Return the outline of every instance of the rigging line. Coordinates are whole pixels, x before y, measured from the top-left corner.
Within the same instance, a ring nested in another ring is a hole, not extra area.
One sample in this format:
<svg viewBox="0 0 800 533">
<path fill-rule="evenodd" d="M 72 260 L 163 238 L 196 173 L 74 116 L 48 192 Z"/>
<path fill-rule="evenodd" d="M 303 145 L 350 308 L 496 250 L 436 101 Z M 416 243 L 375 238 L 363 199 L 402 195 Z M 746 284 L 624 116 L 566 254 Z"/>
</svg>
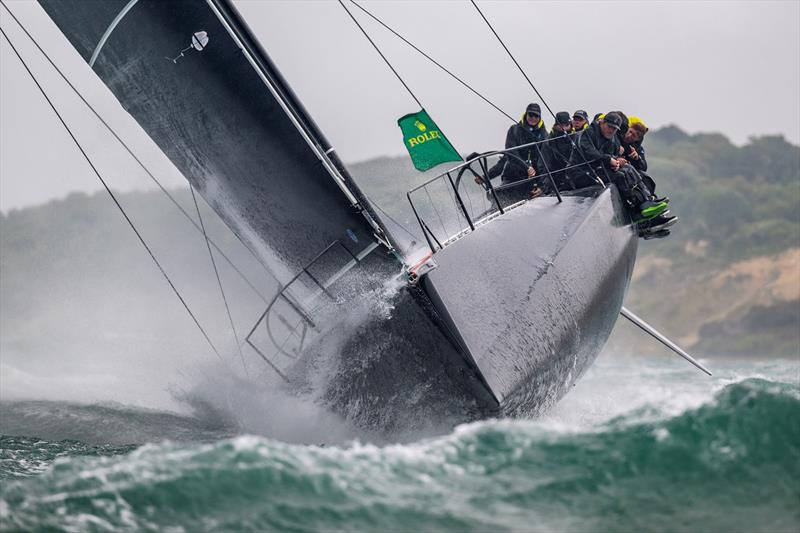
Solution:
<svg viewBox="0 0 800 533">
<path fill-rule="evenodd" d="M 425 191 L 428 198 L 429 202 L 437 216 L 442 227 L 443 235 L 443 239 L 448 239 L 447 231 L 445 227 L 444 222 L 435 205 L 428 189 L 428 185 L 425 185 L 423 188 Z"/>
<path fill-rule="evenodd" d="M 200 233 L 201 229 L 189 214 L 135 154 L 99 113 L 83 96 L 60 69 L 6 5 L 4 1 L 0 0 L 0 5 L 2 5 L 19 27 L 26 35 L 50 64 L 73 91 L 120 144 L 175 206 Z M 229 264 L 252 290 L 267 304 L 267 299 L 213 240 L 209 239 L 214 248 Z M 269 276 L 274 277 L 256 255 L 245 245 L 248 251 L 265 270 Z"/>
<path fill-rule="evenodd" d="M 453 194 L 453 189 L 450 187 L 446 187 L 447 192 L 449 197 L 452 201 L 454 206 L 454 210 L 456 215 L 457 232 L 460 232 L 462 213 L 457 202 L 455 194 Z"/>
<path fill-rule="evenodd" d="M 424 107 L 399 74 L 380 50 L 374 41 L 369 36 L 362 26 L 344 4 L 343 0 L 338 0 L 339 3 L 346 12 L 361 31 L 394 74 L 401 83 L 416 102 L 420 108 L 424 109 Z"/>
<path fill-rule="evenodd" d="M 465 196 L 466 196 L 470 206 L 470 210 L 469 210 L 472 217 L 475 218 L 475 213 L 474 206 L 472 200 L 472 196 L 466 188 L 465 189 Z M 457 193 L 457 188 L 456 191 Z"/>
<path fill-rule="evenodd" d="M 211 262 L 218 284 L 232 331 L 245 373 L 249 378 L 249 372 L 247 368 L 238 335 L 221 280 L 209 239 L 198 204 L 194 188 L 190 183 L 190 189 L 192 197 L 208 251 Z"/>
<path fill-rule="evenodd" d="M 94 165 L 89 157 L 61 115 L 12 42 L 1 26 L 0 31 L 42 94 L 80 151 L 91 168 L 102 184 L 117 207 L 168 283 L 179 300 L 201 332 L 208 344 L 224 364 L 224 360 L 206 332 L 156 257 L 108 185 Z"/>
<path fill-rule="evenodd" d="M 389 220 L 406 232 L 410 236 L 416 240 L 418 236 L 411 232 L 406 226 L 395 219 L 378 204 L 371 198 L 367 197 L 368 201 L 373 205 L 386 216 L 388 220 Z"/>
<path fill-rule="evenodd" d="M 480 93 L 430 56 L 386 24 L 369 11 L 354 0 L 348 0 L 353 4 L 370 17 L 382 26 L 404 42 L 434 64 L 473 93 L 506 117 L 514 123 L 519 122 Z"/>
<path fill-rule="evenodd" d="M 536 88 L 528 76 L 514 57 L 510 51 L 484 15 L 474 0 L 470 0 L 472 4 L 486 23 L 495 36 L 519 70 L 550 113 L 555 121 L 555 115 L 554 113 L 543 97 Z"/>
</svg>

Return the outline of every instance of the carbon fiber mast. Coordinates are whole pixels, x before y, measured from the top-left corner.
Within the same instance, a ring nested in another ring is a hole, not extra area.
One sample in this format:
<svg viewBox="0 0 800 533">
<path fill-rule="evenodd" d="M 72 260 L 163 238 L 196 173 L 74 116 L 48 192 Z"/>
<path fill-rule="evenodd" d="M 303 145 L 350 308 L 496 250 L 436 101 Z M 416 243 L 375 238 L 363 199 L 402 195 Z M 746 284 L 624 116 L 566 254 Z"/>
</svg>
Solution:
<svg viewBox="0 0 800 533">
<path fill-rule="evenodd" d="M 276 95 L 285 105 L 286 111 L 296 119 L 297 125 L 313 143 L 315 150 L 323 163 L 336 181 L 341 184 L 343 191 L 376 230 L 376 234 L 388 247 L 399 250 L 385 226 L 338 156 L 335 150 L 306 110 L 291 88 L 254 35 L 241 15 L 230 0 L 207 0 L 230 32 L 241 43 L 244 53 L 251 57 L 255 68 L 263 75 L 265 82 Z"/>
</svg>

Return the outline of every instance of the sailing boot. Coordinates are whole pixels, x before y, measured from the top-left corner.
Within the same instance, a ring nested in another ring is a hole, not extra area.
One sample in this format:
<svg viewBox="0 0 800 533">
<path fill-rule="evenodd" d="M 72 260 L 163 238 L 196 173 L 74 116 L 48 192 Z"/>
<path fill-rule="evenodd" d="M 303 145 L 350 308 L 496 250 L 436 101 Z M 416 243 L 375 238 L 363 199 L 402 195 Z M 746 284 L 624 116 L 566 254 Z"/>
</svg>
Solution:
<svg viewBox="0 0 800 533">
<path fill-rule="evenodd" d="M 650 220 L 650 224 L 649 231 L 655 231 L 668 228 L 674 225 L 678 222 L 679 218 L 676 216 L 666 216 L 663 214 Z"/>
<path fill-rule="evenodd" d="M 642 237 L 647 234 L 656 232 L 670 227 L 677 223 L 679 220 L 677 216 L 668 216 L 669 211 L 665 211 L 664 213 L 640 224 L 639 229 L 639 236 Z"/>
<path fill-rule="evenodd" d="M 650 201 L 646 201 L 639 206 L 639 220 L 648 220 L 664 213 L 669 207 L 666 202 L 660 202 L 658 203 Z"/>
<path fill-rule="evenodd" d="M 648 240 L 662 238 L 666 237 L 670 235 L 670 229 L 664 229 L 654 232 L 649 232 L 641 236 L 644 240 Z"/>
</svg>

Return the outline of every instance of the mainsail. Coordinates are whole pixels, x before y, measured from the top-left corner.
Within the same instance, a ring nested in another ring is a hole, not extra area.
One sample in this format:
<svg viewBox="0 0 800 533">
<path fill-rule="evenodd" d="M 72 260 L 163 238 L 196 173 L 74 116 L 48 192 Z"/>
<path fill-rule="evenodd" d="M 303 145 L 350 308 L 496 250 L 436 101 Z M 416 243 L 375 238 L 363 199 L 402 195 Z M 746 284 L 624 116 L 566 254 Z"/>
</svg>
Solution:
<svg viewBox="0 0 800 533">
<path fill-rule="evenodd" d="M 237 235 L 277 274 L 298 272 L 334 241 L 342 245 L 351 257 L 361 259 L 377 248 L 376 241 L 388 238 L 331 147 L 231 5 L 225 0 L 38 0 L 42 7 L 123 106 Z M 374 254 L 384 261 L 387 254 Z"/>
</svg>

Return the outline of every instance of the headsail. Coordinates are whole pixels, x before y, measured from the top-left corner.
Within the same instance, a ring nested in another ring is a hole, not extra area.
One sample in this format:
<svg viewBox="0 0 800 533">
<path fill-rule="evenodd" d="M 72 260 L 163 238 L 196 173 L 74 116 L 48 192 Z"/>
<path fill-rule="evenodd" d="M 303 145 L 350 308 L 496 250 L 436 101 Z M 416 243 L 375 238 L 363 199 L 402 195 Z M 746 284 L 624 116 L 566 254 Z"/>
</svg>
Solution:
<svg viewBox="0 0 800 533">
<path fill-rule="evenodd" d="M 270 265 L 280 264 L 291 272 L 300 269 L 331 243 L 339 241 L 356 257 L 375 249 L 373 234 L 382 230 L 365 209 L 365 202 L 326 140 L 286 84 L 266 53 L 259 47 L 233 7 L 224 0 L 38 0 L 42 7 L 119 101 L 238 236 Z"/>
</svg>

